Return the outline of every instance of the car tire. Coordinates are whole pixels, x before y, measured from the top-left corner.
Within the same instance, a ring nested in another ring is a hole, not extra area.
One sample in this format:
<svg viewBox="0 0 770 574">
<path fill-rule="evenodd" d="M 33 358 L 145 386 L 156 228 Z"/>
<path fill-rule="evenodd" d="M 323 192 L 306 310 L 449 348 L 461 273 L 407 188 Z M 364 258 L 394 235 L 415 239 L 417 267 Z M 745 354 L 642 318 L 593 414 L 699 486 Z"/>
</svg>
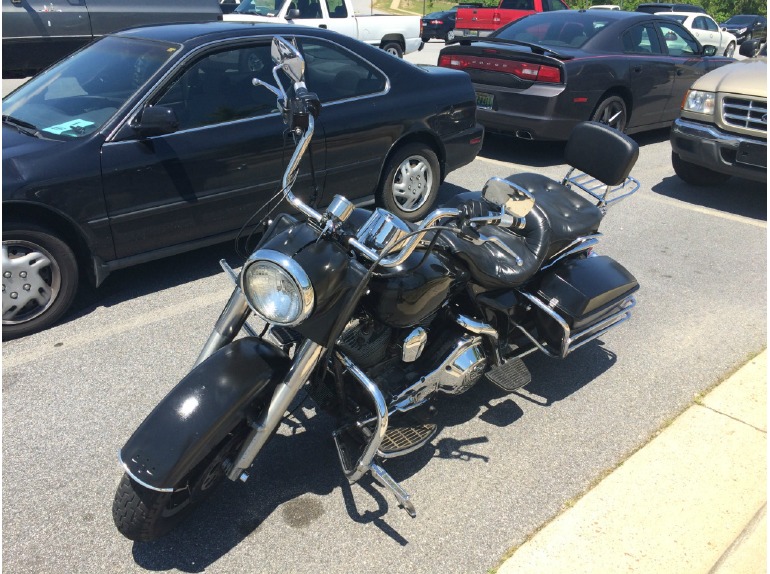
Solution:
<svg viewBox="0 0 770 574">
<path fill-rule="evenodd" d="M 610 126 L 622 132 L 625 131 L 627 123 L 627 109 L 625 101 L 622 97 L 615 95 L 611 95 L 600 101 L 590 119 Z"/>
<path fill-rule="evenodd" d="M 429 42 L 430 38 L 428 37 L 423 37 L 421 38 L 422 42 L 427 43 Z"/>
<path fill-rule="evenodd" d="M 676 152 L 672 152 L 672 165 L 677 176 L 684 181 L 689 184 L 697 186 L 705 186 L 718 185 L 723 183 L 730 179 L 729 175 L 711 170 L 707 168 L 682 160 Z"/>
<path fill-rule="evenodd" d="M 74 300 L 78 284 L 78 264 L 73 250 L 49 229 L 33 224 L 18 222 L 10 222 L 4 225 L 2 247 L 3 291 L 3 323 L 2 332 L 4 338 L 15 338 L 28 335 L 52 326 L 68 310 Z"/>
<path fill-rule="evenodd" d="M 427 144 L 411 143 L 398 148 L 387 162 L 376 195 L 377 203 L 401 219 L 413 222 L 421 220 L 433 207 L 436 201 L 440 179 L 440 166 L 435 152 Z"/>
<path fill-rule="evenodd" d="M 734 42 L 730 42 L 727 47 L 724 53 L 724 56 L 727 57 L 732 58 L 734 54 L 736 46 Z"/>
<path fill-rule="evenodd" d="M 446 35 L 444 41 L 448 44 L 454 42 L 455 37 L 454 32 L 453 30 L 449 30 Z"/>
<path fill-rule="evenodd" d="M 383 45 L 382 49 L 390 54 L 399 58 L 403 58 L 403 51 L 399 43 L 394 42 L 390 42 Z"/>
</svg>

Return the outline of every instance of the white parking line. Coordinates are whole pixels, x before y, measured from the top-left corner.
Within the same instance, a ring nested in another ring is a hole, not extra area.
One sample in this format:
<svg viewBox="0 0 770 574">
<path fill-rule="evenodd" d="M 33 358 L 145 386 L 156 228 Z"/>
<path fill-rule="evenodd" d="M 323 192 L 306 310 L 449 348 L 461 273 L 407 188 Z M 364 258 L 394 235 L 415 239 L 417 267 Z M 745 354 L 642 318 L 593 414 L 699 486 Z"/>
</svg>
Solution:
<svg viewBox="0 0 770 574">
<path fill-rule="evenodd" d="M 761 228 L 767 229 L 767 222 L 747 217 L 724 212 L 719 210 L 690 204 L 682 201 L 652 194 L 648 194 L 643 196 L 650 200 L 683 209 L 716 217 Z"/>
</svg>

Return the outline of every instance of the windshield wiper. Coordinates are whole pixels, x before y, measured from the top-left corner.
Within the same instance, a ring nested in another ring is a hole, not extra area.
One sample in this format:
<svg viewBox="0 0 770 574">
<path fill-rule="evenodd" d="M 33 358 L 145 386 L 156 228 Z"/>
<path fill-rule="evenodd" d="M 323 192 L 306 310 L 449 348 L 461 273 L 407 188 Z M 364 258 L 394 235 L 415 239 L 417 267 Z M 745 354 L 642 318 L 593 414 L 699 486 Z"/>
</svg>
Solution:
<svg viewBox="0 0 770 574">
<path fill-rule="evenodd" d="M 42 137 L 42 135 L 36 126 L 30 123 L 8 115 L 2 115 L 2 121 L 16 128 L 19 132 L 36 137 Z"/>
</svg>

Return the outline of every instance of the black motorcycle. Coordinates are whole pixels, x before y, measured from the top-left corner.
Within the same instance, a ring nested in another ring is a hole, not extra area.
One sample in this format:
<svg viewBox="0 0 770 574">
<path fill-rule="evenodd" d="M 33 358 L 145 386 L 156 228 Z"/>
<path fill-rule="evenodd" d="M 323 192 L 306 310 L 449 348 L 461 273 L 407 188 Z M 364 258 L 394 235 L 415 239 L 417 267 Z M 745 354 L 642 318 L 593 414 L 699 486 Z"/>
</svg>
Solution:
<svg viewBox="0 0 770 574">
<path fill-rule="evenodd" d="M 630 318 L 637 280 L 618 262 L 592 252 L 601 235 L 597 230 L 609 204 L 635 192 L 640 185 L 628 175 L 638 156 L 638 146 L 626 136 L 600 123 L 579 123 L 566 146 L 566 161 L 573 167 L 561 183 L 533 173 L 490 179 L 481 193 L 462 193 L 427 216 L 419 226 L 406 223 L 383 209 L 362 210 L 338 194 L 322 213 L 300 201 L 291 190 L 322 106 L 304 84 L 304 61 L 293 44 L 277 36 L 272 43 L 276 87 L 253 81 L 275 92 L 286 123 L 298 141 L 283 178 L 283 196 L 294 209 L 273 219 L 237 276 L 223 260 L 222 264 L 237 284 L 193 368 L 145 419 L 119 453 L 125 472 L 114 499 L 113 518 L 120 532 L 132 540 L 154 540 L 172 528 L 224 478 L 246 481 L 250 465 L 280 424 L 301 388 L 306 387 L 315 403 L 339 421 L 333 436 L 345 476 L 351 484 L 369 473 L 395 496 L 399 505 L 415 517 L 411 496 L 383 469 L 380 461 L 410 453 L 429 442 L 438 430 L 431 418 L 435 394 L 460 395 L 483 378 L 509 392 L 530 383 L 530 375 L 521 358 L 537 350 L 559 359 Z M 253 312 L 260 321 L 259 333 L 247 320 Z M 293 84 L 287 92 L 281 83 L 288 79 Z"/>
</svg>

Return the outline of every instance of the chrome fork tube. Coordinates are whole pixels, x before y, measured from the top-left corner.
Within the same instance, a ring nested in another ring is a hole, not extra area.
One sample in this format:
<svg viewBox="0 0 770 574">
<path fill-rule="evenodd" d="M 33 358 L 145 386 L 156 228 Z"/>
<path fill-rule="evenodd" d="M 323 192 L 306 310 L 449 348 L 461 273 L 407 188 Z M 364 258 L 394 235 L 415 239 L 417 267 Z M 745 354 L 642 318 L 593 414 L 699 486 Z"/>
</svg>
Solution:
<svg viewBox="0 0 770 574">
<path fill-rule="evenodd" d="M 223 310 L 212 331 L 208 339 L 204 345 L 193 367 L 197 366 L 223 346 L 231 342 L 241 329 L 251 312 L 250 308 L 247 301 L 240 288 L 236 287 Z"/>
<path fill-rule="evenodd" d="M 296 352 L 292 366 L 282 381 L 276 388 L 269 404 L 262 412 L 237 456 L 233 467 L 227 475 L 232 480 L 237 480 L 246 468 L 250 466 L 273 432 L 278 426 L 295 396 L 308 379 L 320 360 L 324 347 L 307 339 Z"/>
</svg>

